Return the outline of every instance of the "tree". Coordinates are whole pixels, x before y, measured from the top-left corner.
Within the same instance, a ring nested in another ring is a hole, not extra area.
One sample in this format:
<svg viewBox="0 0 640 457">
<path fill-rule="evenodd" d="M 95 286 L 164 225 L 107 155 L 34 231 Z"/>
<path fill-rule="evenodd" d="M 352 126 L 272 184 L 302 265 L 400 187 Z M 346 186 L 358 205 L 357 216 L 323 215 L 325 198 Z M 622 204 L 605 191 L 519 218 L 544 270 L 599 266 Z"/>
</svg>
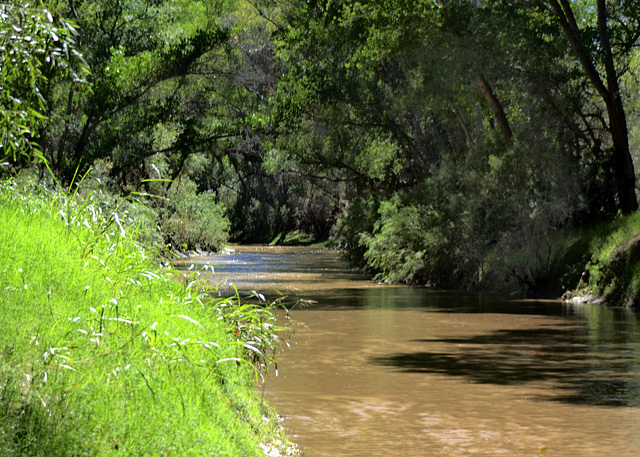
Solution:
<svg viewBox="0 0 640 457">
<path fill-rule="evenodd" d="M 544 14 L 510 1 L 490 0 L 479 6 L 463 0 L 443 2 L 372 0 L 357 3 L 312 1 L 292 4 L 285 15 L 289 27 L 277 35 L 278 51 L 291 70 L 279 86 L 278 114 L 284 125 L 294 128 L 291 141 L 280 140 L 276 146 L 291 159 L 280 162 L 304 175 L 345 181 L 347 208 L 362 217 L 347 217 L 343 226 L 350 252 L 358 252 L 370 266 L 381 268 L 386 247 L 393 251 L 385 260 L 403 252 L 449 258 L 452 262 L 415 261 L 425 269 L 411 275 L 439 283 L 445 278 L 478 277 L 484 255 L 493 248 L 509 252 L 527 245 L 539 260 L 521 280 L 526 287 L 537 283 L 536 274 L 544 269 L 544 242 L 551 232 L 570 222 L 575 215 L 591 207 L 580 181 L 587 180 L 579 164 L 590 155 L 580 149 L 589 140 L 577 126 L 587 103 L 579 96 L 582 80 L 567 64 L 566 48 L 559 28 Z M 420 235 L 389 246 L 385 227 L 404 227 L 398 220 L 405 217 L 420 225 Z"/>
<path fill-rule="evenodd" d="M 93 2 L 69 1 L 66 13 L 76 18 L 80 32 L 78 43 L 92 70 L 89 90 L 51 79 L 46 89 L 51 120 L 44 152 L 54 168 L 66 179 L 70 178 L 78 167 L 86 168 L 99 159 L 108 159 L 113 167 L 112 172 L 122 183 L 138 181 L 146 176 L 145 159 L 161 153 L 176 155 L 176 168 L 180 168 L 180 162 L 203 143 L 228 132 L 213 128 L 198 111 L 206 96 L 198 87 L 202 79 L 202 58 L 221 48 L 229 36 L 223 22 L 227 6 L 222 2 L 186 0 L 101 0 Z"/>
<path fill-rule="evenodd" d="M 597 46 L 585 41 L 591 36 L 580 28 L 576 20 L 574 9 L 568 0 L 548 0 L 556 19 L 559 23 L 574 53 L 591 84 L 605 104 L 609 120 L 608 129 L 613 145 L 615 177 L 620 209 L 624 215 L 639 209 L 635 191 L 635 171 L 629 147 L 628 130 L 624 106 L 620 91 L 619 78 L 611 42 L 609 23 L 609 8 L 604 0 L 596 0 L 594 7 L 597 13 Z M 601 63 L 604 68 L 604 78 L 601 71 L 597 67 L 597 61 L 593 51 L 594 47 L 599 50 Z M 633 35 L 637 37 L 640 32 L 640 26 Z M 634 39 L 630 39 L 625 45 L 632 45 Z M 629 22 L 633 22 L 633 17 L 628 17 Z"/>
<path fill-rule="evenodd" d="M 78 51 L 76 43 L 77 30 L 74 22 L 63 18 L 60 14 L 61 7 L 48 8 L 41 2 L 36 6 L 0 3 L 0 157 L 16 163 L 29 161 L 33 154 L 40 155 L 38 140 L 38 133 L 46 123 L 47 105 L 48 101 L 43 93 L 48 83 L 54 76 L 61 80 L 66 80 L 75 85 L 83 85 L 89 69 Z"/>
</svg>

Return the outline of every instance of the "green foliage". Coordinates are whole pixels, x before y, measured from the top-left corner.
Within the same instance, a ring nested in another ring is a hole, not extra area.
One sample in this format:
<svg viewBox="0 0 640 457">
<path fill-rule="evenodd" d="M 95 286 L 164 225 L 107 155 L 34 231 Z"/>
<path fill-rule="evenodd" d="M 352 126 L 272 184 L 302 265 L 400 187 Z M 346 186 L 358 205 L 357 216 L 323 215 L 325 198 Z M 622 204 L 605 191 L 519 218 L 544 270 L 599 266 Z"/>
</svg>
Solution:
<svg viewBox="0 0 640 457">
<path fill-rule="evenodd" d="M 89 71 L 77 49 L 76 40 L 77 32 L 75 23 L 60 16 L 61 7 L 47 8 L 41 1 L 36 6 L 0 3 L 0 159 L 7 159 L 13 162 L 29 162 L 33 154 L 39 155 L 38 134 L 45 123 L 49 100 L 47 100 L 46 87 L 53 72 L 69 79 L 75 84 L 81 84 Z"/>
<path fill-rule="evenodd" d="M 225 215 L 225 208 L 217 202 L 215 194 L 208 192 L 197 194 L 195 183 L 188 181 L 182 181 L 173 185 L 168 194 L 168 200 L 161 210 L 162 217 L 161 228 L 162 232 L 166 234 L 166 242 L 177 249 L 218 251 L 228 240 L 229 222 Z"/>
<path fill-rule="evenodd" d="M 363 234 L 361 242 L 367 249 L 364 257 L 370 267 L 380 271 L 383 277 L 389 281 L 414 283 L 424 277 L 429 259 L 430 253 L 428 226 L 421 223 L 428 218 L 424 208 L 412 206 L 399 207 L 399 198 L 391 201 L 383 201 L 379 209 L 380 219 L 376 222 L 373 235 Z"/>
<path fill-rule="evenodd" d="M 68 4 L 67 14 L 77 18 L 81 50 L 92 70 L 88 91 L 78 90 L 77 86 L 57 79 L 51 82 L 47 95 L 49 110 L 48 140 L 43 151 L 53 170 L 65 181 L 69 181 L 78 165 L 85 170 L 97 160 L 109 160 L 113 166 L 112 173 L 123 186 L 148 178 L 143 167 L 146 159 L 167 153 L 183 158 L 197 152 L 212 135 L 223 134 L 210 126 L 202 108 L 210 101 L 202 86 L 205 60 L 211 58 L 211 54 L 222 47 L 228 38 L 228 33 L 222 23 L 222 17 L 229 11 L 225 2 L 211 1 L 101 0 Z M 162 127 L 175 133 L 158 149 L 154 143 L 154 133 Z M 179 158 L 178 165 L 171 172 L 178 176 L 182 171 Z"/>
<path fill-rule="evenodd" d="M 373 179 L 381 181 L 390 181 L 395 176 L 399 175 L 406 166 L 405 160 L 402 156 L 399 145 L 390 138 L 373 137 L 371 141 L 367 141 L 365 146 L 355 160 L 354 166 L 362 175 L 369 176 Z"/>
<path fill-rule="evenodd" d="M 570 222 L 576 213 L 592 215 L 614 206 L 611 189 L 605 186 L 606 164 L 599 148 L 577 154 L 582 147 L 593 147 L 586 135 L 574 136 L 581 105 L 576 95 L 581 76 L 566 70 L 566 48 L 559 28 L 544 14 L 506 2 L 486 2 L 480 9 L 467 2 L 451 2 L 440 8 L 426 2 L 410 2 L 397 9 L 397 2 L 369 1 L 352 4 L 328 4 L 309 2 L 284 10 L 289 28 L 276 34 L 279 55 L 289 66 L 289 72 L 280 85 L 276 108 L 277 118 L 298 128 L 291 139 L 279 138 L 278 153 L 288 157 L 281 162 L 301 173 L 349 182 L 344 197 L 357 216 L 344 218 L 340 229 L 353 259 L 365 260 L 364 251 L 369 249 L 369 265 L 401 280 L 392 270 L 406 267 L 411 277 L 438 274 L 430 282 L 457 281 L 461 274 L 466 285 L 478 285 L 484 276 L 484 258 L 490 250 L 518 249 L 525 244 L 540 266 L 520 281 L 523 288 L 544 269 L 545 245 L 533 248 L 551 231 Z M 359 204 L 374 194 L 384 201 L 396 192 L 404 195 L 397 214 L 382 212 L 363 221 Z M 506 144 L 496 126 L 496 111 L 476 83 L 480 73 L 489 83 L 514 135 Z M 403 239 L 404 227 L 393 221 L 418 219 L 427 241 L 415 242 L 411 229 Z M 451 257 L 448 267 L 421 267 L 423 251 Z M 357 233 L 367 233 L 365 245 L 358 243 Z M 398 246 L 385 234 L 399 234 Z M 499 267 L 510 276 L 513 264 Z M 398 256 L 384 252 L 385 242 Z M 550 170 L 549 161 L 558 165 Z"/>
<path fill-rule="evenodd" d="M 487 151 L 484 165 L 478 164 L 478 156 L 466 162 L 443 159 L 419 187 L 382 202 L 375 216 L 371 211 L 363 215 L 361 205 L 350 208 L 355 217 L 347 217 L 344 235 L 353 238 L 352 232 L 363 233 L 359 247 L 363 261 L 381 276 L 393 282 L 427 283 L 441 287 L 470 287 L 524 293 L 534 293 L 546 288 L 551 279 L 550 268 L 554 243 L 553 234 L 563 227 L 570 226 L 579 203 L 575 190 L 579 184 L 568 177 L 573 161 L 556 157 L 554 168 L 543 168 L 544 158 L 539 152 L 538 145 L 532 142 L 497 156 Z M 351 254 L 358 251 L 350 247 Z"/>
<path fill-rule="evenodd" d="M 640 225 L 640 217 L 637 213 L 626 217 L 620 217 L 615 221 L 602 226 L 597 237 L 593 236 L 590 248 L 591 258 L 585 266 L 585 274 L 581 279 L 582 289 L 602 297 L 609 304 L 636 308 L 640 307 L 640 243 L 637 236 Z"/>
<path fill-rule="evenodd" d="M 568 227 L 604 220 L 633 206 L 629 198 L 632 170 L 621 176 L 625 111 L 628 116 L 630 145 L 638 145 L 638 33 L 637 6 L 632 0 L 606 4 L 610 45 L 603 41 L 593 0 L 569 4 L 578 23 L 567 28 L 553 0 L 528 2 L 455 0 L 439 4 L 422 0 L 366 0 L 361 2 L 181 0 L 103 0 L 61 4 L 50 22 L 44 7 L 35 10 L 32 35 L 47 46 L 35 54 L 24 39 L 11 42 L 41 63 L 26 70 L 1 69 L 29 103 L 20 123 L 5 115 L 5 125 L 26 142 L 11 154 L 28 154 L 35 138 L 51 168 L 67 183 L 91 166 L 104 167 L 101 177 L 110 187 L 108 210 L 137 221 L 140 238 L 188 249 L 214 249 L 230 239 L 265 243 L 284 233 L 305 233 L 314 241 L 335 236 L 347 250 L 346 257 L 390 280 L 530 293 L 554 287 L 555 233 Z M 78 54 L 62 55 L 50 39 L 52 31 L 71 50 L 80 50 L 93 70 L 87 87 L 73 82 Z M 124 197 L 132 192 L 147 193 L 147 211 Z M 20 7 L 5 6 L 9 18 L 21 18 Z M 573 32 L 582 49 L 566 45 Z M 42 64 L 55 54 L 56 66 Z"/>
<path fill-rule="evenodd" d="M 15 182 L 8 182 L 0 187 L 0 241 L 4 247 L 0 265 L 0 326 L 0 454 L 7 456 L 215 455 L 258 456 L 277 433 L 275 417 L 255 392 L 255 372 L 268 362 L 268 349 L 278 342 L 271 312 L 263 307 L 242 305 L 233 298 L 214 301 L 199 291 L 198 272 L 185 276 L 183 286 L 173 268 L 159 268 L 135 239 L 133 230 L 112 214 L 100 214 L 101 202 L 94 197 L 84 201 L 79 193 L 28 195 Z"/>
<path fill-rule="evenodd" d="M 110 163 L 103 161 L 97 161 L 94 168 L 88 171 L 81 185 L 72 186 L 88 207 L 90 211 L 100 217 L 111 217 L 113 225 L 119 224 L 139 242 L 148 248 L 160 252 L 175 250 L 181 251 L 194 250 L 218 251 L 228 240 L 229 221 L 222 206 L 212 192 L 198 193 L 195 184 L 187 178 L 172 182 L 162 179 L 145 179 L 123 196 L 109 175 L 111 168 Z M 156 165 L 152 164 L 156 171 L 161 172 Z M 164 169 L 164 164 L 157 162 Z M 117 214 L 117 222 L 113 219 Z"/>
<path fill-rule="evenodd" d="M 640 215 L 634 214 L 627 216 L 621 215 L 610 221 L 577 228 L 570 228 L 560 231 L 553 236 L 554 246 L 551 258 L 550 270 L 555 277 L 555 294 L 566 291 L 596 299 L 602 299 L 607 305 L 640 308 L 640 251 L 637 233 L 640 228 Z"/>
<path fill-rule="evenodd" d="M 629 71 L 623 75 L 621 79 L 622 91 L 628 110 L 629 136 L 630 148 L 633 155 L 634 163 L 639 163 L 640 159 L 640 99 L 637 95 L 640 91 L 640 50 L 636 49 L 631 51 L 631 55 L 629 59 Z"/>
<path fill-rule="evenodd" d="M 367 247 L 361 242 L 362 234 L 373 232 L 375 222 L 378 216 L 378 208 L 380 203 L 376 196 L 372 195 L 367 197 L 361 196 L 355 198 L 345 210 L 345 214 L 337 222 L 337 237 L 345 251 L 344 256 L 348 259 L 350 263 L 359 267 L 366 267 L 366 263 L 363 258 Z"/>
<path fill-rule="evenodd" d="M 374 225 L 372 233 L 361 234 L 361 245 L 365 247 L 364 259 L 369 267 L 379 272 L 379 276 L 391 282 L 420 283 L 441 287 L 459 287 L 463 281 L 476 281 L 479 258 L 469 250 L 478 249 L 468 238 L 474 235 L 468 231 L 469 214 L 461 212 L 454 216 L 447 213 L 453 208 L 442 207 L 442 213 L 433 206 L 414 203 L 403 203 L 397 194 L 391 200 L 381 202 L 378 212 L 379 216 Z M 478 283 L 466 283 L 468 287 Z"/>
</svg>

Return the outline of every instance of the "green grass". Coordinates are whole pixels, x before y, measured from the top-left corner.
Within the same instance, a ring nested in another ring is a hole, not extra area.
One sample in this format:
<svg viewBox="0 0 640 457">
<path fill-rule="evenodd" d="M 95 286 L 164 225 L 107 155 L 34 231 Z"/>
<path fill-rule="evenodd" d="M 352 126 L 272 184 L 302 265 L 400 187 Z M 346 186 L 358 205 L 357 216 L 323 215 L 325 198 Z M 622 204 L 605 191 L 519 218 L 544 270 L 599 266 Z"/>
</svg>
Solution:
<svg viewBox="0 0 640 457">
<path fill-rule="evenodd" d="M 261 446 L 280 438 L 274 412 L 262 401 L 256 389 L 256 375 L 266 362 L 265 350 L 276 342 L 271 313 L 261 307 L 244 307 L 232 300 L 214 302 L 198 291 L 197 273 L 183 281 L 171 277 L 177 273 L 168 268 L 161 268 L 136 240 L 136 227 L 125 227 L 111 215 L 101 215 L 98 202 L 67 194 L 33 194 L 12 182 L 0 186 L 0 398 L 0 456 L 254 456 L 263 454 Z"/>
<path fill-rule="evenodd" d="M 554 241 L 554 253 L 552 265 L 552 276 L 559 279 L 567 288 L 571 288 L 582 294 L 591 294 L 603 298 L 607 304 L 611 305 L 638 308 L 640 304 L 640 212 L 625 216 L 619 216 L 611 221 L 578 229 L 567 230 L 559 233 Z"/>
<path fill-rule="evenodd" d="M 586 277 L 583 283 L 583 289 L 603 297 L 607 303 L 627 307 L 640 308 L 640 213 L 636 213 L 618 218 L 609 225 L 605 235 L 594 239 L 592 246 L 592 257 L 585 269 Z"/>
<path fill-rule="evenodd" d="M 485 268 L 482 285 L 486 290 L 544 297 L 559 297 L 568 291 L 581 295 L 590 295 L 594 298 L 600 298 L 608 305 L 640 309 L 640 211 L 626 216 L 619 215 L 612 220 L 578 227 L 570 227 L 551 233 L 538 243 L 511 250 L 495 248 L 488 251 L 483 263 Z"/>
</svg>

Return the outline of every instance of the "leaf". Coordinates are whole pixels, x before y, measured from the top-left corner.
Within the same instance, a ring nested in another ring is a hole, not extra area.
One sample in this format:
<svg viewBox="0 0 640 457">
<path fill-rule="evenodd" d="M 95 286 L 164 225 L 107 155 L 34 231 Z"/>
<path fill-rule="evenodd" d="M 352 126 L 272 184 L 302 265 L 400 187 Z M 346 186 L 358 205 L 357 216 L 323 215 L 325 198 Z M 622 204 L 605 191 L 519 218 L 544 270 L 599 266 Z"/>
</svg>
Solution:
<svg viewBox="0 0 640 457">
<path fill-rule="evenodd" d="M 194 324 L 203 329 L 205 328 L 198 322 L 188 316 L 184 315 L 178 315 L 177 317 L 184 319 Z"/>
<path fill-rule="evenodd" d="M 244 347 L 264 358 L 264 355 L 262 351 L 256 347 L 247 343 L 246 343 L 242 345 Z"/>
</svg>

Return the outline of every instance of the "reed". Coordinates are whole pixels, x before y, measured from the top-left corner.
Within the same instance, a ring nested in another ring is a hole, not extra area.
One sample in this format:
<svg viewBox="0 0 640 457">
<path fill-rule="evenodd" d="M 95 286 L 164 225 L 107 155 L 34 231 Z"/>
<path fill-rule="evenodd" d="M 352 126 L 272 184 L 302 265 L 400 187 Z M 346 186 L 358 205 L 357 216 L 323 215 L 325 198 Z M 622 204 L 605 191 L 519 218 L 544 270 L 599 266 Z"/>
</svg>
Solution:
<svg viewBox="0 0 640 457">
<path fill-rule="evenodd" d="M 94 194 L 82 197 L 76 192 L 44 191 L 33 184 L 10 181 L 0 187 L 0 330 L 0 456 L 261 456 L 272 442 L 283 441 L 274 413 L 255 390 L 256 375 L 270 364 L 266 350 L 278 343 L 272 313 L 263 306 L 242 305 L 238 298 L 212 301 L 201 288 L 196 271 L 184 281 L 173 280 L 178 273 L 169 266 L 161 266 L 137 239 L 137 227 L 113 211 L 105 212 Z"/>
</svg>

